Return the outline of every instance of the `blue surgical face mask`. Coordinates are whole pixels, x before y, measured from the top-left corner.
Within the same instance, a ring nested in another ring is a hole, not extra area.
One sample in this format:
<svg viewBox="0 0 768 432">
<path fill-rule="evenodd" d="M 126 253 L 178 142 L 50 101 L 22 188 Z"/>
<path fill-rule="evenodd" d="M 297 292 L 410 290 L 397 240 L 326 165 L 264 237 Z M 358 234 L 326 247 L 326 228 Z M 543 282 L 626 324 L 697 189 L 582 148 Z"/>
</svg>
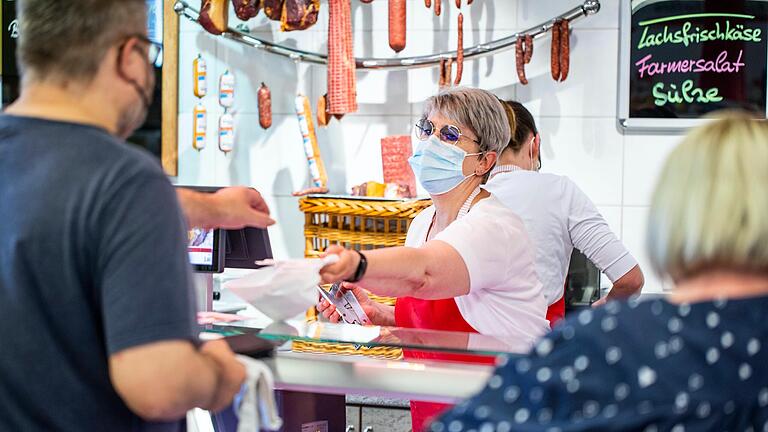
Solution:
<svg viewBox="0 0 768 432">
<path fill-rule="evenodd" d="M 414 154 L 409 159 L 409 163 L 416 177 L 430 195 L 439 195 L 449 192 L 463 182 L 468 176 L 463 175 L 463 161 L 467 156 L 479 155 L 483 153 L 468 153 L 456 146 L 443 143 L 433 134 L 426 141 L 414 140 L 415 148 Z"/>
</svg>

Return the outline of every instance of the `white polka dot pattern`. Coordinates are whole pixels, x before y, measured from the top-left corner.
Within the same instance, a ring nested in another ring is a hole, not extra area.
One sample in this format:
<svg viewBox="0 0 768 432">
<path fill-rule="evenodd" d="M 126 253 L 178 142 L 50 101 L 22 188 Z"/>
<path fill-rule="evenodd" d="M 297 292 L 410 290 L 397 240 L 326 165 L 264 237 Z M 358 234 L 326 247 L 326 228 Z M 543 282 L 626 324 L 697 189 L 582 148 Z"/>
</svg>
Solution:
<svg viewBox="0 0 768 432">
<path fill-rule="evenodd" d="M 733 325 L 739 320 L 758 319 L 768 307 L 768 295 L 759 309 L 748 310 L 746 301 L 727 301 L 673 305 L 663 300 L 624 303 L 610 302 L 601 308 L 583 310 L 557 328 L 552 335 L 537 342 L 529 355 L 515 360 L 501 359 L 498 370 L 490 378 L 485 392 L 492 397 L 470 402 L 468 411 L 458 406 L 451 415 L 467 411 L 459 417 L 446 417 L 432 426 L 432 432 L 510 432 L 514 430 L 545 430 L 549 431 L 634 430 L 684 432 L 688 430 L 712 430 L 713 425 L 739 424 L 744 426 L 728 430 L 745 432 L 768 429 L 768 386 L 763 383 L 768 354 L 762 347 L 762 339 L 768 331 L 768 320 L 761 320 L 745 325 Z M 735 424 L 726 418 L 749 415 L 747 420 Z M 730 385 L 722 386 L 724 378 Z"/>
</svg>

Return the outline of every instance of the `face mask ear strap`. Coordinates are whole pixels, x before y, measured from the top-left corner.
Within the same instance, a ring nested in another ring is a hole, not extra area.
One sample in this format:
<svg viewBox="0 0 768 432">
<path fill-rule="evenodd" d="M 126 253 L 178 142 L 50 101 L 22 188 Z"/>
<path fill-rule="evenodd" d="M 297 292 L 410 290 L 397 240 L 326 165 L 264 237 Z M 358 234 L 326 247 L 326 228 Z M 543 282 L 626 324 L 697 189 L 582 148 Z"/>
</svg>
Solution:
<svg viewBox="0 0 768 432">
<path fill-rule="evenodd" d="M 150 96 L 147 96 L 142 88 L 137 81 L 127 76 L 125 72 L 122 68 L 123 53 L 127 42 L 120 45 L 118 49 L 117 62 L 117 72 L 120 77 L 130 85 L 131 85 L 138 94 L 144 107 L 148 109 L 151 104 Z"/>
</svg>

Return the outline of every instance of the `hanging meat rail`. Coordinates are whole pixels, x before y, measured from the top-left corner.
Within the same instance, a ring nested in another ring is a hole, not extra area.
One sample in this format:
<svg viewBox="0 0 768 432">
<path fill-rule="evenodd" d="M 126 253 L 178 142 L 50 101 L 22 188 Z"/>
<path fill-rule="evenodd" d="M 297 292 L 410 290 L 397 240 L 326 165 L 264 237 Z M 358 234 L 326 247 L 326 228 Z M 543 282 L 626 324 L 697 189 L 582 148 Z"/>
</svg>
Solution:
<svg viewBox="0 0 768 432">
<path fill-rule="evenodd" d="M 464 60 L 478 58 L 514 48 L 518 37 L 528 35 L 536 39 L 545 36 L 556 22 L 564 19 L 571 23 L 579 19 L 600 12 L 600 0 L 585 0 L 583 4 L 574 8 L 543 23 L 510 36 L 464 49 Z M 278 55 L 288 57 L 296 61 L 317 64 L 327 64 L 327 55 L 288 47 L 258 38 L 248 33 L 229 27 L 223 36 L 241 43 Z M 356 69 L 383 69 L 392 70 L 439 66 L 441 60 L 457 57 L 457 51 L 448 51 L 429 55 L 397 58 L 356 58 Z M 193 8 L 185 0 L 177 0 L 174 5 L 175 12 L 179 15 L 196 22 L 200 12 Z"/>
</svg>

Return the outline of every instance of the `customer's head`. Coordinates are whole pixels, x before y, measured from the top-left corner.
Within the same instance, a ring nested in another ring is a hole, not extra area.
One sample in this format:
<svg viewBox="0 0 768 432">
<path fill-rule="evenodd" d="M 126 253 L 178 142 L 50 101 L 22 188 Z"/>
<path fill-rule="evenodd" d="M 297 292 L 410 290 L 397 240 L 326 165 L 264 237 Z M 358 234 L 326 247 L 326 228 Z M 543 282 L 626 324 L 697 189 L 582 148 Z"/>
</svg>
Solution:
<svg viewBox="0 0 768 432">
<path fill-rule="evenodd" d="M 148 58 L 150 51 L 155 49 L 146 38 L 146 0 L 18 0 L 19 27 L 18 58 L 25 86 L 43 83 L 69 89 L 85 89 L 104 92 L 110 100 L 112 107 L 120 110 L 118 132 L 122 135 L 126 135 L 143 122 L 154 85 L 154 72 Z"/>
<path fill-rule="evenodd" d="M 538 170 L 541 166 L 540 141 L 540 136 L 533 117 L 531 113 L 520 103 L 516 101 L 505 101 L 504 103 L 509 123 L 513 128 L 514 132 L 508 144 L 499 159 L 498 165 L 515 165 L 523 169 Z"/>
<path fill-rule="evenodd" d="M 422 118 L 417 124 L 416 131 L 417 137 L 425 142 L 434 142 L 438 140 L 448 145 L 451 151 L 451 159 L 456 153 L 457 163 L 461 165 L 461 171 L 457 177 L 469 176 L 481 181 L 495 164 L 498 156 L 509 140 L 511 132 L 502 103 L 491 93 L 484 90 L 473 88 L 457 87 L 443 91 L 427 100 Z M 435 145 L 437 151 L 449 150 L 445 146 Z M 456 147 L 462 152 L 455 152 Z"/>
<path fill-rule="evenodd" d="M 647 238 L 651 261 L 656 271 L 677 281 L 694 277 L 706 271 L 716 270 L 768 273 L 768 123 L 752 119 L 745 113 L 729 112 L 721 115 L 719 119 L 692 131 L 672 153 L 667 160 L 653 196 Z"/>
</svg>

